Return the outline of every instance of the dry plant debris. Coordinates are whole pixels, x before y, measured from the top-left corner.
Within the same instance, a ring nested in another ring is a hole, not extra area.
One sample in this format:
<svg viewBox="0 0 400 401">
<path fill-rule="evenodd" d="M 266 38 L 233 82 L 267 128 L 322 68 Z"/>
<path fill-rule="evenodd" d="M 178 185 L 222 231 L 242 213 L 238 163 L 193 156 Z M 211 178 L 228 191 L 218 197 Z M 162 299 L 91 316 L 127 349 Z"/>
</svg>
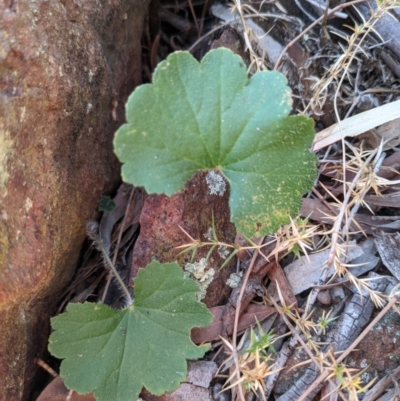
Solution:
<svg viewBox="0 0 400 401">
<path fill-rule="evenodd" d="M 310 258 L 320 257 L 314 271 L 319 272 L 319 280 L 311 279 L 309 285 L 294 293 L 303 294 L 304 314 L 294 311 L 295 321 L 294 331 L 305 337 L 308 348 L 322 358 L 313 368 L 317 374 L 321 369 L 332 372 L 328 375 L 333 381 L 330 391 L 321 390 L 328 399 L 337 393 L 344 399 L 355 399 L 370 386 L 362 381 L 364 370 L 355 371 L 351 368 L 338 364 L 332 350 L 319 351 L 319 342 L 331 341 L 335 349 L 344 351 L 362 330 L 372 313 L 373 306 L 383 307 L 389 294 L 384 291 L 388 283 L 380 274 L 364 276 L 372 267 L 381 270 L 388 266 L 376 266 L 376 250 L 363 250 L 356 244 L 366 235 L 371 235 L 374 227 L 396 227 L 396 216 L 382 216 L 380 201 L 386 200 L 390 208 L 397 202 L 388 200 L 395 196 L 398 183 L 397 162 L 393 162 L 398 150 L 387 145 L 397 134 L 378 136 L 379 125 L 398 119 L 399 103 L 396 99 L 399 83 L 388 67 L 381 64 L 376 73 L 372 73 L 374 61 L 378 54 L 371 43 L 376 40 L 371 34 L 382 17 L 399 5 L 394 2 L 381 1 L 362 25 L 354 24 L 351 30 L 336 31 L 344 40 L 339 46 L 329 43 L 324 47 L 316 41 L 313 30 L 306 34 L 320 46 L 311 61 L 305 61 L 296 72 L 292 70 L 296 64 L 290 54 L 284 59 L 283 68 L 299 90 L 298 108 L 322 123 L 329 124 L 328 129 L 317 138 L 327 138 L 325 143 L 315 140 L 314 151 L 333 144 L 326 153 L 320 155 L 320 179 L 303 203 L 303 217 L 308 217 L 308 229 L 312 231 L 307 236 L 303 221 L 299 219 L 276 233 L 274 238 L 265 239 L 265 244 L 275 243 L 275 248 L 263 253 L 261 245 L 251 244 L 256 252 L 262 252 L 265 259 L 281 258 L 290 252 L 299 255 L 305 266 L 309 265 Z M 236 0 L 230 13 L 218 3 L 212 7 L 213 14 L 232 26 L 241 34 L 250 57 L 249 71 L 253 72 L 281 62 L 273 52 L 283 46 L 274 39 L 273 31 L 260 33 L 260 27 L 254 23 L 257 12 L 260 22 L 264 12 L 282 12 L 270 5 L 256 11 L 252 5 Z M 312 334 L 313 320 L 309 313 L 322 288 L 338 298 L 346 312 L 336 311 L 337 317 L 352 316 L 352 323 L 340 319 L 331 323 L 335 328 L 325 339 L 315 340 Z M 246 382 L 249 375 L 238 346 L 234 343 L 225 346 L 236 360 L 236 372 L 231 372 L 230 385 Z M 254 385 L 258 398 L 262 399 L 272 393 L 274 381 L 279 373 L 265 374 L 266 385 L 258 385 L 257 372 L 261 364 L 256 361 Z M 367 131 L 380 141 L 371 148 L 363 149 L 362 137 L 357 144 L 358 138 Z M 279 399 L 295 400 L 308 388 L 304 385 L 295 387 Z M 364 270 L 356 256 L 375 261 Z M 314 287 L 306 301 L 304 293 L 310 285 Z M 233 291 L 231 304 L 241 305 L 235 299 L 238 291 Z M 282 352 L 273 368 L 285 366 L 280 359 Z M 243 400 L 243 391 L 238 390 L 233 396 Z M 353 301 L 345 299 L 348 291 L 353 293 Z M 296 337 L 287 343 L 293 348 L 297 342 Z M 299 282 L 288 273 L 289 280 L 295 285 Z M 268 50 L 262 46 L 267 42 L 274 45 Z M 337 120 L 336 131 L 332 130 L 332 121 Z M 344 138 L 350 136 L 356 139 L 345 143 Z M 363 255 L 351 255 L 358 248 Z M 309 248 L 320 253 L 309 255 Z M 400 262 L 393 254 L 397 251 L 391 251 L 391 258 Z M 389 179 L 385 177 L 389 171 L 393 174 Z M 372 85 L 371 79 L 374 74 L 376 83 Z M 262 297 L 271 297 L 271 290 Z M 345 330 L 352 326 L 351 335 Z M 259 350 L 252 356 L 257 360 Z M 247 271 L 256 264 L 253 260 Z M 251 280 L 253 273 L 245 275 Z M 268 288 L 277 287 L 272 282 Z M 237 247 L 238 255 L 243 250 Z M 357 304 L 362 310 L 355 310 Z M 348 125 L 353 131 L 347 131 Z"/>
</svg>

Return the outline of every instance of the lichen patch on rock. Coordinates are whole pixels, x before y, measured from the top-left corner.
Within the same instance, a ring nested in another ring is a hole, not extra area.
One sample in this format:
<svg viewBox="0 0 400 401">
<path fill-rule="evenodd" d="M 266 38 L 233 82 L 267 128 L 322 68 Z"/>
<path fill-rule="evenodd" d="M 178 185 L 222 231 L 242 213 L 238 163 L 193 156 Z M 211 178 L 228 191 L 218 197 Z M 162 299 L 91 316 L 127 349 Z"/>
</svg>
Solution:
<svg viewBox="0 0 400 401">
<path fill-rule="evenodd" d="M 210 194 L 213 195 L 223 196 L 226 190 L 226 183 L 224 179 L 221 175 L 216 172 L 212 170 L 213 171 L 209 171 L 206 177 L 206 181 L 208 186 L 210 190 Z"/>
<path fill-rule="evenodd" d="M 6 187 L 5 187 L 9 177 L 9 173 L 7 169 L 7 163 L 12 147 L 12 141 L 10 138 L 9 132 L 4 128 L 3 124 L 0 123 L 0 169 L 0 196 L 4 197 L 6 194 Z"/>
</svg>

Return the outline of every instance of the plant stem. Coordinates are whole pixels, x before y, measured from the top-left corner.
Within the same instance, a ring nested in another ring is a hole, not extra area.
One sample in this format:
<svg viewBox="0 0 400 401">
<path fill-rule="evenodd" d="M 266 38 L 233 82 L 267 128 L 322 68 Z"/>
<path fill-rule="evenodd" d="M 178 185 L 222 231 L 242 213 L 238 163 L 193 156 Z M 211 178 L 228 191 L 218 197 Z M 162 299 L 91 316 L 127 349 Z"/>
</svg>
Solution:
<svg viewBox="0 0 400 401">
<path fill-rule="evenodd" d="M 133 300 L 129 291 L 115 267 L 104 247 L 102 243 L 100 238 L 96 232 L 90 231 L 89 235 L 103 255 L 107 264 L 110 268 L 118 282 L 121 288 L 125 294 L 127 298 L 128 304 L 129 306 L 133 304 Z"/>
<path fill-rule="evenodd" d="M 130 207 L 134 193 L 135 193 L 135 187 L 132 187 L 130 193 L 128 201 L 126 207 L 125 212 L 120 229 L 119 228 L 119 233 L 115 249 L 113 260 L 113 265 L 115 266 L 118 253 L 119 246 L 125 226 L 128 214 L 128 208 Z M 104 304 L 111 281 L 111 276 L 109 275 L 103 294 L 102 298 L 101 302 L 102 301 Z M 131 301 L 129 305 L 131 305 Z"/>
</svg>

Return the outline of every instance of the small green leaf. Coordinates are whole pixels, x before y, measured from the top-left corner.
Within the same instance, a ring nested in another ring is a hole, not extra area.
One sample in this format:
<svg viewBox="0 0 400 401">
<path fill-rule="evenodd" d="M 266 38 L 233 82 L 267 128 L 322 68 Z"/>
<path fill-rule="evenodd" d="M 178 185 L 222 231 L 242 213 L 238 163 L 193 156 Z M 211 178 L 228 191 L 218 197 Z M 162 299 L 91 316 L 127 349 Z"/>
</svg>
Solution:
<svg viewBox="0 0 400 401">
<path fill-rule="evenodd" d="M 115 201 L 110 198 L 109 196 L 101 195 L 100 199 L 99 200 L 99 211 L 102 211 L 110 213 L 115 209 L 116 205 Z"/>
<path fill-rule="evenodd" d="M 49 351 L 56 357 L 63 358 L 60 373 L 67 387 L 81 393 L 94 392 L 97 401 L 133 401 L 137 399 L 143 386 L 156 395 L 173 390 L 185 379 L 187 371 L 186 359 L 196 359 L 203 356 L 208 346 L 197 347 L 190 340 L 190 330 L 195 327 L 211 324 L 212 316 L 204 305 L 194 299 L 200 287 L 192 280 L 184 278 L 181 268 L 175 263 L 160 264 L 154 261 L 144 269 L 140 269 L 135 282 L 136 299 L 132 306 L 124 310 L 116 311 L 103 304 L 86 303 L 82 304 L 69 304 L 66 312 L 52 319 L 52 328 L 55 330 L 50 337 Z"/>
<path fill-rule="evenodd" d="M 140 86 L 132 94 L 127 102 L 126 117 L 128 122 L 119 129 L 115 136 L 114 147 L 116 154 L 123 163 L 122 174 L 124 180 L 137 186 L 145 186 L 148 193 L 163 193 L 171 195 L 180 190 L 196 171 L 215 169 L 220 170 L 230 183 L 230 200 L 231 218 L 237 229 L 248 237 L 267 234 L 276 231 L 280 225 L 288 223 L 290 215 L 297 215 L 301 202 L 301 196 L 311 188 L 316 174 L 314 155 L 308 151 L 314 136 L 313 121 L 303 116 L 288 116 L 291 109 L 291 92 L 283 75 L 277 72 L 264 71 L 257 73 L 249 79 L 242 59 L 229 50 L 220 48 L 209 52 L 199 64 L 188 52 L 175 52 L 158 66 L 153 76 L 153 83 Z"/>
</svg>

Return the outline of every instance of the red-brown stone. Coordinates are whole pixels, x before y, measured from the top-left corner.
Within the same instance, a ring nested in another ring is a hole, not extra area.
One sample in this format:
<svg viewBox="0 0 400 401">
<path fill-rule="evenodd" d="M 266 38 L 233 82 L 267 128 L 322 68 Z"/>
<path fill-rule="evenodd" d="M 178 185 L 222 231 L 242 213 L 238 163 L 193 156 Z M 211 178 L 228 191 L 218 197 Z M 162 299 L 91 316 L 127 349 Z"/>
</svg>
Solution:
<svg viewBox="0 0 400 401">
<path fill-rule="evenodd" d="M 115 0 L 107 2 L 68 0 L 61 1 L 39 0 L 2 1 L 0 3 L 0 401 L 20 401 L 28 397 L 34 375 L 37 368 L 32 360 L 43 352 L 49 332 L 49 317 L 56 305 L 58 292 L 72 277 L 85 234 L 85 222 L 96 217 L 97 203 L 100 195 L 115 188 L 119 180 L 119 165 L 113 154 L 112 141 L 114 132 L 124 121 L 124 102 L 141 77 L 141 35 L 149 0 Z"/>
<path fill-rule="evenodd" d="M 235 227 L 230 221 L 230 216 L 228 204 L 229 192 L 227 188 L 222 196 L 218 194 L 212 194 L 206 180 L 206 172 L 199 172 L 188 182 L 182 191 L 169 198 L 163 195 L 151 195 L 146 199 L 140 219 L 141 231 L 138 239 L 135 245 L 132 268 L 132 276 L 135 277 L 139 268 L 143 268 L 154 259 L 162 263 L 177 261 L 182 267 L 190 260 L 191 254 L 179 255 L 182 249 L 177 249 L 178 246 L 192 242 L 179 227 L 181 227 L 195 239 L 204 242 L 209 241 L 205 236 L 212 226 L 212 216 L 214 216 L 214 222 L 218 240 L 233 245 L 235 237 Z M 214 267 L 216 274 L 208 289 L 204 301 L 208 307 L 220 305 L 226 301 L 231 289 L 226 284 L 226 280 L 235 268 L 234 260 L 221 270 L 219 270 L 225 260 L 216 249 L 212 254 L 209 260 L 208 268 Z M 207 255 L 210 247 L 199 248 L 194 260 L 198 261 Z"/>
</svg>

